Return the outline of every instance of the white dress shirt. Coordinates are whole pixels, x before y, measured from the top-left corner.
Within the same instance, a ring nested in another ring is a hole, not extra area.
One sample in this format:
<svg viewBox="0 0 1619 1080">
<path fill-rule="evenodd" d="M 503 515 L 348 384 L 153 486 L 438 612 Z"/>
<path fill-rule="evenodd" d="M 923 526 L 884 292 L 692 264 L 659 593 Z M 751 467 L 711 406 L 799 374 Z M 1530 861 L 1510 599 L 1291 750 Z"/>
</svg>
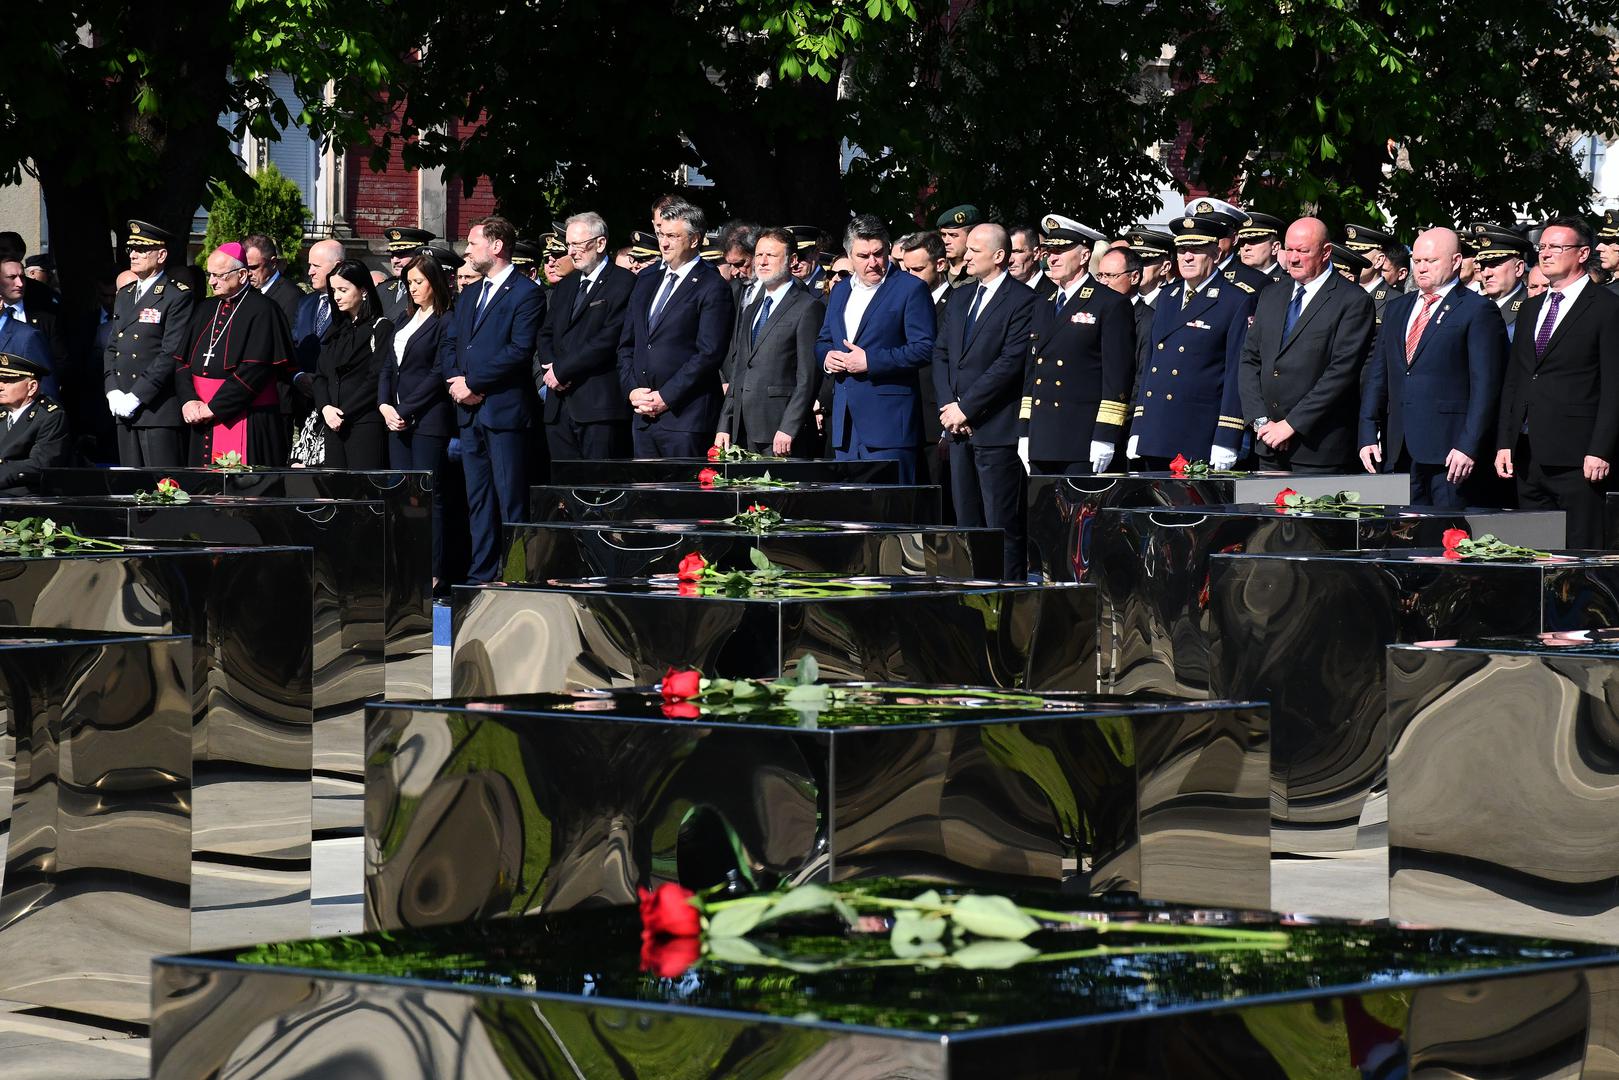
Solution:
<svg viewBox="0 0 1619 1080">
<path fill-rule="evenodd" d="M 418 308 L 407 323 L 395 334 L 393 341 L 396 363 L 396 367 L 401 365 L 410 339 L 425 323 L 432 313 L 428 312 L 426 308 Z"/>
<path fill-rule="evenodd" d="M 883 282 L 873 285 L 867 285 L 855 275 L 849 279 L 850 291 L 845 310 L 844 319 L 845 339 L 853 343 L 864 314 Z M 842 350 L 843 346 L 842 342 L 834 342 L 834 349 Z"/>
<path fill-rule="evenodd" d="M 1590 280 L 1589 275 L 1582 273 L 1575 281 L 1559 290 L 1548 290 L 1547 296 L 1554 291 L 1560 292 L 1562 296 L 1556 316 L 1556 321 L 1552 325 L 1551 329 L 1553 333 L 1566 315 Z M 1546 315 L 1550 312 L 1550 299 L 1543 301 L 1540 321 L 1537 323 L 1536 334 L 1537 341 L 1541 330 L 1544 328 Z"/>
<path fill-rule="evenodd" d="M 1430 322 L 1447 295 L 1459 282 L 1459 278 L 1452 278 L 1433 292 L 1439 299 L 1433 303 L 1430 311 Z M 1425 297 L 1419 291 L 1417 301 L 1414 305 L 1405 325 L 1405 336 L 1408 340 L 1411 331 L 1424 306 Z"/>
</svg>

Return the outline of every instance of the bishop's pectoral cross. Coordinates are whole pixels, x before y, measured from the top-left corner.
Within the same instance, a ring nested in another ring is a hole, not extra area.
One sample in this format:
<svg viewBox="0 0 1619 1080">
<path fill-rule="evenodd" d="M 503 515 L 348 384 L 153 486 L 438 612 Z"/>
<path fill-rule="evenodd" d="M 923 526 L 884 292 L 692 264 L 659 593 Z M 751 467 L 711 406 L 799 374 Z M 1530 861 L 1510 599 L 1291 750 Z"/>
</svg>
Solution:
<svg viewBox="0 0 1619 1080">
<path fill-rule="evenodd" d="M 210 367 L 214 354 L 215 344 L 210 342 L 210 345 L 203 355 L 204 361 L 204 367 Z"/>
</svg>

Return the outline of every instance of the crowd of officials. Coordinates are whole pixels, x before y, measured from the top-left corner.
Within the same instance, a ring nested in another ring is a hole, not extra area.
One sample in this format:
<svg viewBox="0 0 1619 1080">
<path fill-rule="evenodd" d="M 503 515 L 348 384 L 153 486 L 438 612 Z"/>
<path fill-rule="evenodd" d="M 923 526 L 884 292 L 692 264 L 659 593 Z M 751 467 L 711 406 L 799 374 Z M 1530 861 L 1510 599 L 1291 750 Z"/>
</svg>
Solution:
<svg viewBox="0 0 1619 1080">
<path fill-rule="evenodd" d="M 429 469 L 436 475 L 436 587 L 497 577 L 501 521 L 526 518 L 529 483 L 543 481 L 548 459 L 704 456 L 714 444 L 779 456 L 894 460 L 900 481 L 940 483 L 953 521 L 1006 530 L 1005 575 L 1025 574 L 1025 475 L 1166 467 L 1176 458 L 1233 468 L 1333 473 L 1378 469 L 1410 473 L 1412 503 L 1449 507 L 1507 503 L 1566 510 L 1570 546 L 1601 546 L 1601 505 L 1619 427 L 1619 218 L 1559 218 L 1534 228 L 1483 223 L 1423 230 L 1409 248 L 1384 230 L 1350 224 L 1336 237 L 1315 217 L 1288 222 L 1201 197 L 1170 225 L 1109 235 L 1057 212 L 1030 226 L 986 221 L 971 204 L 950 208 L 930 228 L 895 237 L 879 218 L 855 216 L 837 238 L 811 228 L 730 223 L 712 232 L 698 206 L 667 195 L 652 206 L 652 228 L 615 247 L 601 216 L 582 212 L 531 244 L 499 216 L 475 222 L 461 252 L 422 229 L 388 229 L 389 267 L 372 268 L 329 239 L 306 251 L 307 289 L 289 279 L 273 240 L 253 235 L 208 252 L 205 276 L 168 263 L 173 237 L 145 221 L 127 223 L 128 266 L 110 291 L 88 364 L 65 357 L 48 259 L 26 258 L 14 233 L 0 237 L 0 489 L 23 490 L 40 469 L 82 456 L 153 468 L 207 463 L 232 452 L 251 465 Z"/>
</svg>

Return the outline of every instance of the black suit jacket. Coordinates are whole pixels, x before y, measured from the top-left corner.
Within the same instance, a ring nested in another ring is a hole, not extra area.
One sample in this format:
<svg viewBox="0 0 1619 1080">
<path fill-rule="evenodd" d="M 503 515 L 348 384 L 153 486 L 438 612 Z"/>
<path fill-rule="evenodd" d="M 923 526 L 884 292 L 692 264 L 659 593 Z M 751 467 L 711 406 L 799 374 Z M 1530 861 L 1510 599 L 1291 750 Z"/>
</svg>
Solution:
<svg viewBox="0 0 1619 1080">
<path fill-rule="evenodd" d="M 700 259 L 672 292 L 655 326 L 650 324 L 650 312 L 665 285 L 667 270 L 649 270 L 636 277 L 618 345 L 618 373 L 625 401 L 633 389 L 643 387 L 659 391 L 668 410 L 651 421 L 636 416 L 635 424 L 686 432 L 714 433 L 722 400 L 720 373 L 735 323 L 735 310 L 729 285 L 712 266 Z"/>
<path fill-rule="evenodd" d="M 793 438 L 796 452 L 805 436 L 813 434 L 812 406 L 819 386 L 821 370 L 816 357 L 815 342 L 824 319 L 825 303 L 801 282 L 793 281 L 779 304 L 774 306 L 755 341 L 751 330 L 763 303 L 763 295 L 744 310 L 736 328 L 726 365 L 732 376 L 716 428 L 736 438 L 741 432 L 753 443 L 769 442 L 779 429 Z"/>
<path fill-rule="evenodd" d="M 1153 305 L 1143 301 L 1133 302 L 1135 342 L 1135 365 L 1129 401 L 1134 401 L 1151 347 L 1151 333 L 1155 314 Z"/>
<path fill-rule="evenodd" d="M 935 337 L 932 365 L 940 406 L 957 402 L 973 432 L 971 442 L 985 446 L 1015 446 L 1021 430 L 1018 413 L 1031 337 L 1035 296 L 1030 288 L 1005 274 L 991 299 L 982 305 L 969 335 L 965 324 L 972 308 L 976 282 L 964 287 L 963 295 L 953 298 L 947 307 L 945 324 Z"/>
<path fill-rule="evenodd" d="M 450 437 L 456 434 L 455 416 L 438 356 L 441 338 L 446 322 L 444 315 L 433 314 L 407 339 L 403 357 L 397 360 L 392 349 L 381 359 L 378 383 L 378 402 L 392 405 L 407 422 L 409 431 L 431 436 Z"/>
<path fill-rule="evenodd" d="M 545 423 L 555 423 L 565 414 L 576 422 L 627 421 L 631 415 L 626 393 L 620 387 L 617 365 L 617 352 L 630 297 L 638 277 L 632 271 L 608 263 L 589 291 L 577 322 L 573 317 L 573 307 L 585 275 L 575 272 L 562 279 L 550 293 L 536 351 L 534 374 L 536 388 L 543 385 L 543 366 L 551 363 L 556 379 L 568 387 L 562 391 L 547 391 L 543 412 Z"/>
<path fill-rule="evenodd" d="M 1273 421 L 1286 420 L 1297 432 L 1287 449 L 1294 463 L 1319 466 L 1348 465 L 1355 455 L 1362 369 L 1373 345 L 1376 321 L 1372 298 L 1356 284 L 1329 270 L 1325 282 L 1305 307 L 1291 334 L 1283 341 L 1283 331 L 1295 284 L 1291 280 L 1268 287 L 1260 296 L 1240 360 L 1239 377 L 1245 420 L 1250 424 L 1263 416 Z"/>
<path fill-rule="evenodd" d="M 1500 449 L 1513 448 L 1527 419 L 1531 452 L 1540 463 L 1553 466 L 1580 466 L 1587 455 L 1612 462 L 1619 430 L 1619 297 L 1588 280 L 1575 300 L 1562 314 L 1542 356 L 1536 358 L 1534 344 L 1550 290 L 1528 301 L 1521 310 L 1508 359 L 1496 439 Z"/>
<path fill-rule="evenodd" d="M 299 306 L 305 294 L 286 275 L 283 270 L 269 289 L 264 292 L 265 296 L 273 301 L 283 314 L 289 331 L 297 317 Z"/>
<path fill-rule="evenodd" d="M 335 406 L 344 413 L 344 427 L 350 428 L 363 423 L 383 423 L 378 408 L 381 398 L 379 390 L 383 366 L 394 364 L 393 327 L 384 317 L 362 326 L 356 325 L 345 315 L 338 313 L 338 320 L 323 339 L 312 388 L 317 408 Z"/>
</svg>

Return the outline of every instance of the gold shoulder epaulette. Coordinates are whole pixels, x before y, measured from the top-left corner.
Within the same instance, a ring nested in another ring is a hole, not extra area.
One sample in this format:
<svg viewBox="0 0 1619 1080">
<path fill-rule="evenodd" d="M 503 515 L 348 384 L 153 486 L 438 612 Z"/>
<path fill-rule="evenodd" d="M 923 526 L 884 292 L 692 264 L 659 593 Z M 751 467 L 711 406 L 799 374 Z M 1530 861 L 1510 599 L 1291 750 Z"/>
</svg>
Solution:
<svg viewBox="0 0 1619 1080">
<path fill-rule="evenodd" d="M 1231 283 L 1246 292 L 1252 294 L 1256 292 L 1254 287 L 1240 280 L 1233 279 Z"/>
</svg>

